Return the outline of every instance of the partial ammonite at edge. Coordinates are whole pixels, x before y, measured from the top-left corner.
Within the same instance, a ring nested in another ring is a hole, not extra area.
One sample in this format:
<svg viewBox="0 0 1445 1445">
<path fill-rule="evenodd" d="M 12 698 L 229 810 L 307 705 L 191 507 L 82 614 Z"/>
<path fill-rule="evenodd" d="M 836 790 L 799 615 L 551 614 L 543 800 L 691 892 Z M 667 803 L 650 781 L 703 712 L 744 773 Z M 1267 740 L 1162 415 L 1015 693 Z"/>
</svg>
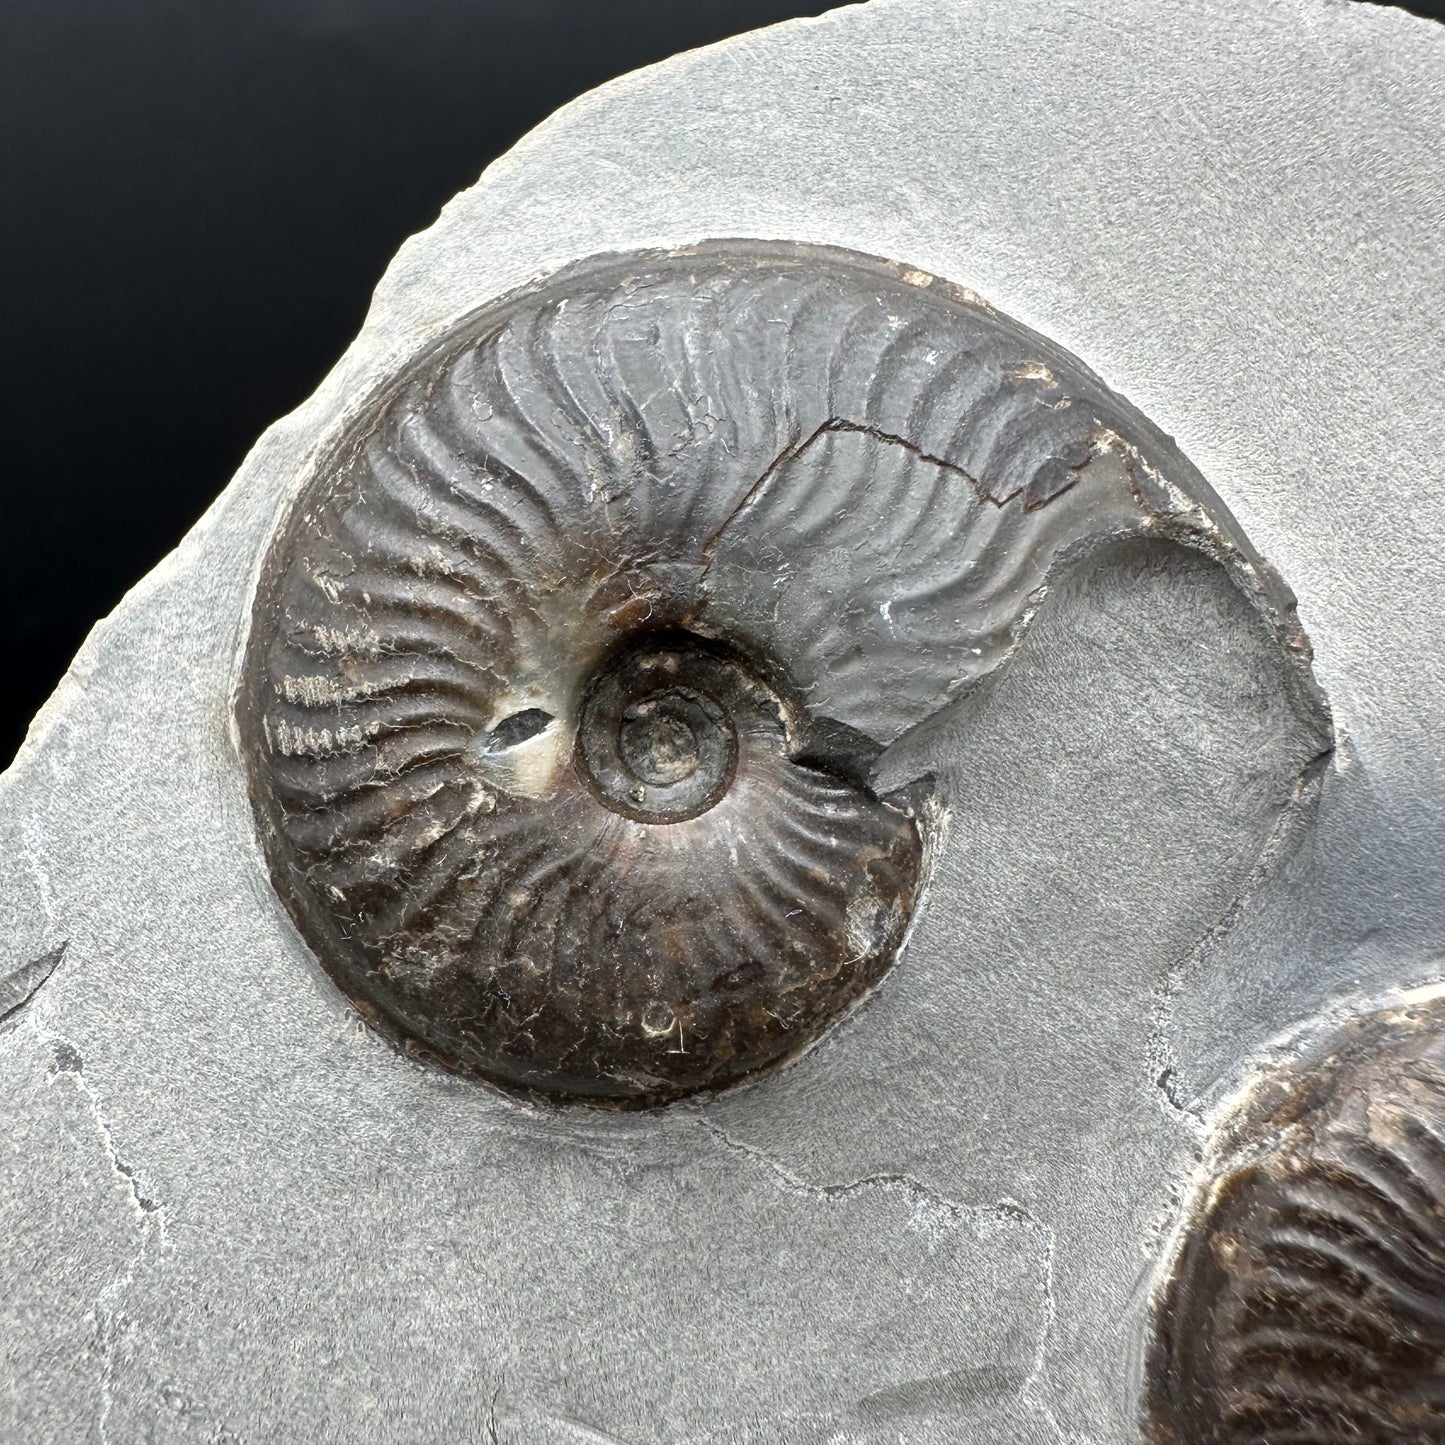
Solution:
<svg viewBox="0 0 1445 1445">
<path fill-rule="evenodd" d="M 1224 1142 L 1187 1218 L 1165 1287 L 1156 1302 L 1154 1339 L 1149 1365 L 1148 1438 L 1155 1445 L 1437 1445 L 1445 1438 L 1445 1002 L 1437 1001 L 1363 1016 L 1319 1044 L 1293 1066 L 1270 1072 L 1225 1131 Z"/>
<path fill-rule="evenodd" d="M 739 242 L 589 260 L 485 307 L 448 331 L 363 404 L 300 491 L 269 553 L 257 595 L 237 712 L 252 794 L 275 885 L 312 949 L 367 1016 L 429 1058 L 518 1090 L 598 1102 L 649 1104 L 742 1080 L 796 1053 L 876 984 L 897 957 L 922 894 L 938 803 L 926 777 L 904 778 L 910 741 L 1013 655 L 1053 568 L 1114 537 L 1146 531 L 1204 549 L 1230 569 L 1308 681 L 1307 652 L 1285 590 L 1173 444 L 1073 358 L 956 287 L 887 262 L 795 244 Z M 892 791 L 875 786 L 886 752 Z"/>
</svg>

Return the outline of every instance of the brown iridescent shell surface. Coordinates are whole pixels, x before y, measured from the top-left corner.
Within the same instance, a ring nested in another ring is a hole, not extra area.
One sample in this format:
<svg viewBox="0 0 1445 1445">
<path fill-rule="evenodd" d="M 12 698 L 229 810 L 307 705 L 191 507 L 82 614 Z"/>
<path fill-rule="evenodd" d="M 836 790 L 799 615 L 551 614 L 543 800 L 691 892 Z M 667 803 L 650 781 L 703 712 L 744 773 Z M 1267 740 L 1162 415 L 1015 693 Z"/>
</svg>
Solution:
<svg viewBox="0 0 1445 1445">
<path fill-rule="evenodd" d="M 1433 1445 L 1445 1441 L 1445 1007 L 1436 1002 L 1363 1016 L 1266 1081 L 1229 1129 L 1220 1161 L 1195 1203 L 1158 1306 L 1149 1377 L 1149 1437 L 1158 1445 Z"/>
<path fill-rule="evenodd" d="M 592 259 L 488 305 L 450 328 L 359 406 L 298 491 L 262 569 L 237 704 L 238 729 L 270 876 L 309 946 L 364 1015 L 419 1055 L 518 1091 L 597 1103 L 647 1105 L 740 1081 L 798 1053 L 869 992 L 898 958 L 926 886 L 931 834 L 946 822 L 925 775 L 879 767 L 1013 655 L 1055 564 L 1128 532 L 1195 536 L 1265 598 L 1270 583 L 1243 543 L 1171 472 L 1197 480 L 1167 441 L 1066 352 L 935 277 L 850 253 L 761 241 Z"/>
</svg>

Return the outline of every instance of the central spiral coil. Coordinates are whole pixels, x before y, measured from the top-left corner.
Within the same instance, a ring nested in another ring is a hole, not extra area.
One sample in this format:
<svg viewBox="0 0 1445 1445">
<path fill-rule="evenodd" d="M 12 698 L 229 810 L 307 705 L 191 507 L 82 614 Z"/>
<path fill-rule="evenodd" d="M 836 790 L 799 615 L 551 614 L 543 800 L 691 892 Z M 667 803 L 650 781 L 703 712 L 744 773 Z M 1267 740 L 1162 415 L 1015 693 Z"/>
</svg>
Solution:
<svg viewBox="0 0 1445 1445">
<path fill-rule="evenodd" d="M 590 688 L 582 709 L 577 744 L 584 777 L 602 803 L 640 822 L 669 823 L 693 818 L 713 807 L 731 785 L 738 761 L 741 730 L 744 747 L 785 745 L 781 712 L 773 696 L 746 672 L 741 661 L 708 649 L 701 639 L 680 636 L 647 641 L 601 671 Z"/>
</svg>

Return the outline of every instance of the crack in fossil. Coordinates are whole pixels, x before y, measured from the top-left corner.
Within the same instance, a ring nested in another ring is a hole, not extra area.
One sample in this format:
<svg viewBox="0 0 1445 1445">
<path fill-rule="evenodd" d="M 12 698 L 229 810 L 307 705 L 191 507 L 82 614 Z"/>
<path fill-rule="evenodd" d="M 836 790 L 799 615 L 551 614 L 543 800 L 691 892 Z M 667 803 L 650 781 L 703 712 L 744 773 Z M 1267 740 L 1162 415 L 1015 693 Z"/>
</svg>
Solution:
<svg viewBox="0 0 1445 1445">
<path fill-rule="evenodd" d="M 821 424 L 801 440 L 778 453 L 703 543 L 700 552 L 703 564 L 698 581 L 705 584 L 711 570 L 717 549 L 728 529 L 754 506 L 785 466 L 800 458 L 826 435 L 845 433 L 866 436 L 883 443 L 896 445 L 919 459 L 959 477 L 970 487 L 980 501 L 1002 508 L 1015 498 L 997 498 L 975 477 L 961 466 L 934 454 L 903 437 L 875 426 L 834 417 Z"/>
</svg>

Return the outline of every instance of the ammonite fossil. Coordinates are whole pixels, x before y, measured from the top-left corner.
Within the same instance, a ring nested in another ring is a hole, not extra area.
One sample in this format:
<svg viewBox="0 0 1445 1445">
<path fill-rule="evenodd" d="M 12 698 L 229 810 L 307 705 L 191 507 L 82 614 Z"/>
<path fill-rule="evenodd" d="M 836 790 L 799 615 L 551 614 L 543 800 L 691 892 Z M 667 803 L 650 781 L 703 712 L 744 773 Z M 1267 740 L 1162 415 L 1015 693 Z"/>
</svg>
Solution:
<svg viewBox="0 0 1445 1445">
<path fill-rule="evenodd" d="M 1445 1006 L 1440 1002 L 1362 1017 L 1296 1068 L 1271 1080 L 1232 1127 L 1226 1156 L 1188 1225 L 1157 1313 L 1158 1331 L 1150 1364 L 1151 1439 L 1161 1445 L 1418 1445 L 1445 1441 Z"/>
<path fill-rule="evenodd" d="M 876 984 L 898 954 L 922 892 L 933 812 L 927 780 L 906 774 L 909 742 L 1012 654 L 1055 566 L 1105 538 L 1146 530 L 1205 548 L 1231 569 L 1300 660 L 1289 597 L 1174 446 L 1066 353 L 942 281 L 885 262 L 797 245 L 739 243 L 591 260 L 486 307 L 452 328 L 363 406 L 301 491 L 271 551 L 259 589 L 237 715 L 261 829 L 277 887 L 315 953 L 368 1016 L 435 1060 L 518 1089 L 596 1101 L 651 1103 L 739 1080 L 794 1053 Z"/>
</svg>

